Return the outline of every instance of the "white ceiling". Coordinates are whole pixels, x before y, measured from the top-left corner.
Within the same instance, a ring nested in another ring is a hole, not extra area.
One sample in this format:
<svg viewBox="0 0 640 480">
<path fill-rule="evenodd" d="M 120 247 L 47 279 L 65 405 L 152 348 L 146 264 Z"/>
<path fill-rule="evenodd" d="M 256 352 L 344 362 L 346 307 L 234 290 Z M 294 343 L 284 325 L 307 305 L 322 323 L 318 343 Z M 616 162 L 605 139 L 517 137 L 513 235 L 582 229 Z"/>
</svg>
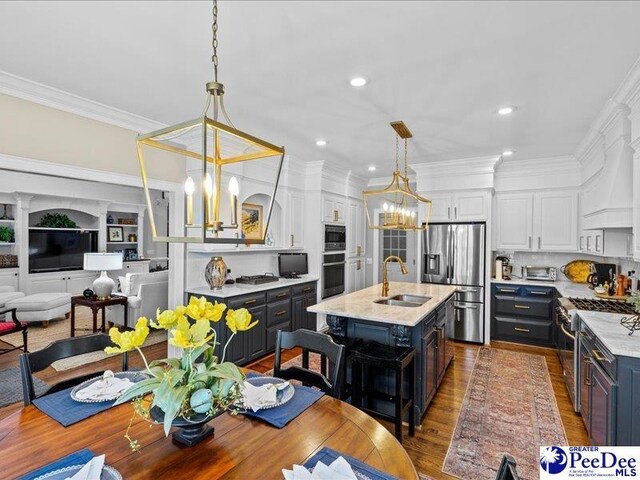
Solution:
<svg viewBox="0 0 640 480">
<path fill-rule="evenodd" d="M 640 54 L 640 2 L 362 2 L 234 2 L 220 1 L 220 79 L 226 86 L 228 111 L 237 127 L 285 147 L 296 161 L 327 160 L 352 165 L 354 173 L 369 177 L 389 173 L 394 147 L 390 121 L 403 119 L 414 134 L 410 149 L 410 163 L 497 154 L 507 147 L 516 150 L 517 159 L 572 154 L 605 103 Z M 0 2 L 0 70 L 168 124 L 198 117 L 205 101 L 204 85 L 210 78 L 210 2 L 76 2 Z M 366 76 L 371 83 L 359 91 L 347 85 L 350 76 Z M 493 112 L 503 104 L 516 104 L 519 110 L 510 117 L 500 117 Z M 325 149 L 314 146 L 319 137 L 329 142 Z M 379 167 L 373 175 L 366 170 L 371 163 Z"/>
</svg>

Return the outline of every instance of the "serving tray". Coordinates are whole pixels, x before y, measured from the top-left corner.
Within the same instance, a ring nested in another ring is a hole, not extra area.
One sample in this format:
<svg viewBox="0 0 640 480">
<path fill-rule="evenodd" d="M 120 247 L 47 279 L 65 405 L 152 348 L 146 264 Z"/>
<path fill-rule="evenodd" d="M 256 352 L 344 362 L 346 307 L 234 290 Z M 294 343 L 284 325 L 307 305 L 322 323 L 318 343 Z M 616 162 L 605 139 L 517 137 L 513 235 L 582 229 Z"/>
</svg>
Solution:
<svg viewBox="0 0 640 480">
<path fill-rule="evenodd" d="M 588 283 L 587 279 L 592 271 L 593 262 L 589 260 L 584 260 L 578 259 L 570 262 L 560 268 L 561 272 L 571 281 L 575 283 Z"/>
</svg>

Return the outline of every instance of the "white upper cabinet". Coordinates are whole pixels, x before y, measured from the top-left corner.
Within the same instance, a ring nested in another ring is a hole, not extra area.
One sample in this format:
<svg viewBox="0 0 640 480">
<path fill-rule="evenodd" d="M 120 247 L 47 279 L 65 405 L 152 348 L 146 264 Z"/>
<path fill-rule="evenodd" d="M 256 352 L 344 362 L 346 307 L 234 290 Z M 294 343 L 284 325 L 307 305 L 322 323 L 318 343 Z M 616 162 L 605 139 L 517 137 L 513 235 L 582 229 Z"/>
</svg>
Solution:
<svg viewBox="0 0 640 480">
<path fill-rule="evenodd" d="M 503 195 L 496 195 L 496 212 L 495 216 L 496 240 L 496 248 L 502 250 L 530 250 L 532 247 L 532 224 L 533 196 L 530 194 L 505 194 Z"/>
<path fill-rule="evenodd" d="M 478 221 L 487 220 L 488 214 L 488 194 L 484 192 L 455 192 L 457 193 L 435 194 L 426 194 L 426 198 L 430 199 L 432 202 L 430 222 Z"/>
<path fill-rule="evenodd" d="M 573 192 L 539 192 L 520 194 L 496 194 L 496 212 L 495 217 L 496 239 L 496 249 L 503 250 L 538 251 L 556 251 L 569 252 L 578 250 L 578 207 L 577 194 Z"/>
<path fill-rule="evenodd" d="M 304 230 L 305 208 L 305 196 L 300 193 L 289 193 L 288 200 L 288 217 L 287 221 L 288 229 L 288 236 L 285 241 L 285 246 L 293 248 L 302 248 L 304 245 Z"/>
<path fill-rule="evenodd" d="M 366 223 L 364 207 L 364 203 L 358 200 L 350 199 L 348 203 L 348 213 L 347 236 L 348 253 L 349 257 L 360 257 L 365 255 L 365 238 L 366 232 L 365 228 Z"/>
<path fill-rule="evenodd" d="M 573 192 L 542 192 L 534 194 L 534 235 L 536 236 L 534 249 L 545 251 L 576 251 L 578 235 L 578 215 L 577 194 Z"/>
<path fill-rule="evenodd" d="M 329 194 L 323 194 L 323 221 L 328 222 L 341 223 L 345 223 L 345 200 L 341 197 Z"/>
</svg>

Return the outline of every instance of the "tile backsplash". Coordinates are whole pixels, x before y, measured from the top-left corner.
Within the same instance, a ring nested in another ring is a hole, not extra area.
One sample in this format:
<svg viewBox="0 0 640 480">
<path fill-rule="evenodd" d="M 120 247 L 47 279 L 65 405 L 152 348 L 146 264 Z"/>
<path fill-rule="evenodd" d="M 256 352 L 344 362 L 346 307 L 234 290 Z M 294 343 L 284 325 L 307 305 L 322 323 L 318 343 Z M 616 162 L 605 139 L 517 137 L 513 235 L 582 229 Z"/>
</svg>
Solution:
<svg viewBox="0 0 640 480">
<path fill-rule="evenodd" d="M 590 260 L 596 263 L 611 263 L 617 265 L 617 271 L 626 275 L 633 270 L 640 275 L 640 262 L 635 262 L 631 259 L 627 258 L 618 258 L 597 256 L 573 253 L 524 252 L 507 252 L 495 251 L 493 257 L 501 255 L 509 257 L 513 268 L 513 273 L 519 277 L 521 273 L 521 267 L 526 265 L 535 266 L 546 266 L 555 267 L 558 271 L 558 280 L 567 280 L 561 272 L 559 268 L 573 260 L 580 259 Z M 495 261 L 491 267 L 494 271 L 495 265 Z"/>
</svg>

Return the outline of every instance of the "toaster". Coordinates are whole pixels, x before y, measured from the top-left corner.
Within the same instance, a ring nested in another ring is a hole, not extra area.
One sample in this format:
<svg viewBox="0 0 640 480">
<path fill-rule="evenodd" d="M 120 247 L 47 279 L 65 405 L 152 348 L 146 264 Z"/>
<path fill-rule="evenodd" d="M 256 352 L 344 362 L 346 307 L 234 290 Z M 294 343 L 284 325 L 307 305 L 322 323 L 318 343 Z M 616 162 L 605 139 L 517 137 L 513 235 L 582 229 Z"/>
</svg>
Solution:
<svg viewBox="0 0 640 480">
<path fill-rule="evenodd" d="M 523 266 L 521 271 L 522 279 L 527 280 L 551 281 L 555 281 L 557 277 L 557 272 L 555 267 L 535 266 Z"/>
</svg>

